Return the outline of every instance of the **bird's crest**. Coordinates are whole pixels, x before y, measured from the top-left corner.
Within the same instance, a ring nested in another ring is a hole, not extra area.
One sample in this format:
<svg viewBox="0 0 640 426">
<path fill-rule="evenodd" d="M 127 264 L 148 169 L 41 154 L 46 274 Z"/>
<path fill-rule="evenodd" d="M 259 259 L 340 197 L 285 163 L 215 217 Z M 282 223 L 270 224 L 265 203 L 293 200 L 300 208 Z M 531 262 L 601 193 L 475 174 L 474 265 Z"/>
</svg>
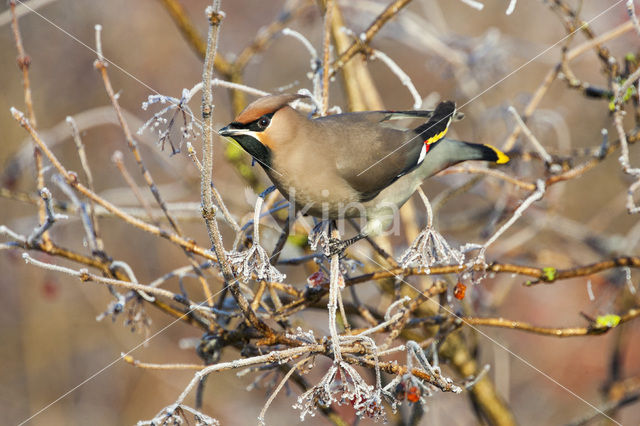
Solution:
<svg viewBox="0 0 640 426">
<path fill-rule="evenodd" d="M 246 124 L 254 121 L 266 114 L 274 113 L 275 112 L 286 105 L 298 99 L 307 97 L 306 95 L 294 94 L 281 94 L 279 95 L 269 95 L 258 99 L 251 103 L 235 118 L 234 122 L 242 124 Z"/>
</svg>

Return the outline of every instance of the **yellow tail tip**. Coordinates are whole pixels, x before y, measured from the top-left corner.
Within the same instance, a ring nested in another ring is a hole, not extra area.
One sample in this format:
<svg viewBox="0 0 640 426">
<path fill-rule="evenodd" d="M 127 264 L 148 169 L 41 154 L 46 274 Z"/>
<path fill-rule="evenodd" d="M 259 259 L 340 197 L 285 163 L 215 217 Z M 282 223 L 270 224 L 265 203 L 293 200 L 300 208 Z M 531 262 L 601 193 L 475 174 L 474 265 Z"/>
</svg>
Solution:
<svg viewBox="0 0 640 426">
<path fill-rule="evenodd" d="M 504 164 L 509 162 L 510 158 L 504 153 L 498 149 L 490 145 L 486 145 L 496 153 L 497 157 L 496 163 L 499 164 Z"/>
</svg>

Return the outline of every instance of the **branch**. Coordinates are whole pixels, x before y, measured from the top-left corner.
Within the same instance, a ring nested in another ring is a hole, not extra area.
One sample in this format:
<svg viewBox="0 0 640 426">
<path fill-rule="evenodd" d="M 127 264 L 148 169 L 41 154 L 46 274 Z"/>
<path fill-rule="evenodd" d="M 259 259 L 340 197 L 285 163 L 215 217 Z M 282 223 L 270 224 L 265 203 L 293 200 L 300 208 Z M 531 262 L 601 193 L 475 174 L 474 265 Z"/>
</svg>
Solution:
<svg viewBox="0 0 640 426">
<path fill-rule="evenodd" d="M 559 337 L 570 337 L 592 335 L 600 335 L 605 333 L 615 326 L 607 325 L 596 323 L 591 324 L 587 327 L 574 327 L 564 328 L 542 327 L 533 325 L 528 323 L 501 318 L 489 318 L 463 317 L 462 320 L 464 324 L 475 326 L 487 326 L 505 328 L 524 331 L 538 334 Z M 640 317 L 640 309 L 632 309 L 620 317 L 620 321 L 617 325 L 630 321 L 636 318 Z"/>
<path fill-rule="evenodd" d="M 330 76 L 330 78 L 358 53 L 364 52 L 365 47 L 383 26 L 398 13 L 403 8 L 412 0 L 395 0 L 372 22 L 365 32 L 360 35 L 359 39 L 353 42 L 332 65 Z"/>
</svg>

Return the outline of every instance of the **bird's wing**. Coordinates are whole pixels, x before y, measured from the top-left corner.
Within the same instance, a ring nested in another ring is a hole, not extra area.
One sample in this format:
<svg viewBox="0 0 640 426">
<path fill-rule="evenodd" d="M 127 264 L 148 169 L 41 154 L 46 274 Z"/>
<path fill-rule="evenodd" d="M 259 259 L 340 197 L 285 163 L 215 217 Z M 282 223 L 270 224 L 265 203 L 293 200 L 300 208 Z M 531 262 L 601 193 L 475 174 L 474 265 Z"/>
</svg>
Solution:
<svg viewBox="0 0 640 426">
<path fill-rule="evenodd" d="M 433 111 L 405 111 L 401 112 L 381 111 L 350 113 L 324 117 L 314 120 L 323 127 L 325 132 L 332 133 L 333 146 L 329 148 L 335 151 L 337 173 L 353 188 L 360 193 L 363 201 L 370 200 L 400 177 L 410 172 L 423 161 L 430 145 L 443 138 L 450 122 L 456 116 L 455 105 L 451 102 L 443 102 Z M 384 121 L 402 118 L 401 113 L 413 117 L 429 117 L 429 121 L 414 129 L 402 130 L 376 124 Z"/>
<path fill-rule="evenodd" d="M 335 115 L 330 117 L 340 117 L 340 119 L 347 120 L 351 122 L 367 122 L 400 129 L 409 129 L 405 126 L 399 126 L 396 124 L 387 122 L 408 119 L 418 119 L 427 120 L 432 118 L 435 110 L 381 110 L 379 111 L 373 111 L 351 112 Z M 457 111 L 452 121 L 458 121 L 464 119 L 464 114 Z"/>
<path fill-rule="evenodd" d="M 315 120 L 322 129 L 322 134 L 325 138 L 313 138 L 320 143 L 326 144 L 326 149 L 332 152 L 331 158 L 335 158 L 335 171 L 344 181 L 361 195 L 361 200 L 366 201 L 372 198 L 398 178 L 412 169 L 417 165 L 423 143 L 413 130 L 401 130 L 373 124 L 367 120 L 352 120 L 348 118 L 349 124 L 345 123 L 345 117 L 330 116 Z"/>
</svg>

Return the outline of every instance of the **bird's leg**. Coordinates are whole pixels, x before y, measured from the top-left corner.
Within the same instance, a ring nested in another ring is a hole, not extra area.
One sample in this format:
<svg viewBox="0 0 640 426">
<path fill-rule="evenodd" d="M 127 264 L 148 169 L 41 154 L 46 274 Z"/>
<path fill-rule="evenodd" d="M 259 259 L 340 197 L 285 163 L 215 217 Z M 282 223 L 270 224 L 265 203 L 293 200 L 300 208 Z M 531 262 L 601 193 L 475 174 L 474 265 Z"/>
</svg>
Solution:
<svg viewBox="0 0 640 426">
<path fill-rule="evenodd" d="M 259 194 L 259 197 L 266 200 L 266 196 L 268 195 L 276 189 L 277 188 L 273 185 L 272 185 Z"/>
<path fill-rule="evenodd" d="M 346 249 L 347 248 L 354 243 L 366 237 L 366 235 L 362 233 L 358 233 L 357 235 L 351 238 L 344 240 L 333 238 L 329 239 L 329 257 L 337 254 L 341 256 Z"/>
</svg>

